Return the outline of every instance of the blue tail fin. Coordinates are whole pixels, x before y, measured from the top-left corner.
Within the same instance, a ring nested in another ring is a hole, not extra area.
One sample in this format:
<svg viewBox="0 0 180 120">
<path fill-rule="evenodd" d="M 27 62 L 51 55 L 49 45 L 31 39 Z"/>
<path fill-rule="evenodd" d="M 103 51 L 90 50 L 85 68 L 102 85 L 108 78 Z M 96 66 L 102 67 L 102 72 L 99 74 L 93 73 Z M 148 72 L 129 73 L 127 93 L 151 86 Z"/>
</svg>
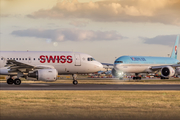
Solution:
<svg viewBox="0 0 180 120">
<path fill-rule="evenodd" d="M 178 46 L 179 42 L 179 35 L 178 35 L 174 46 L 173 49 L 171 56 L 171 58 L 173 58 L 177 59 Z"/>
</svg>

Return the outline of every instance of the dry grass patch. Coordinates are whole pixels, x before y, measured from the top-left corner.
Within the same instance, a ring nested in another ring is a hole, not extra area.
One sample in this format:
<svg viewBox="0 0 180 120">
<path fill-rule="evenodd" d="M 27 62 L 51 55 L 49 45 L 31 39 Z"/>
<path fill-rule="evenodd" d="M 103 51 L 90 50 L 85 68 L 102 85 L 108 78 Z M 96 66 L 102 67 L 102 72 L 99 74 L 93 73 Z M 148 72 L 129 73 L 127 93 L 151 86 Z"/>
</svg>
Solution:
<svg viewBox="0 0 180 120">
<path fill-rule="evenodd" d="M 102 120 L 111 119 L 145 119 L 154 120 L 175 118 L 180 118 L 180 91 L 155 91 L 151 92 L 145 91 L 0 91 L 0 101 L 1 119 L 9 119 L 13 118 L 22 119 L 79 119 L 98 119 Z"/>
</svg>

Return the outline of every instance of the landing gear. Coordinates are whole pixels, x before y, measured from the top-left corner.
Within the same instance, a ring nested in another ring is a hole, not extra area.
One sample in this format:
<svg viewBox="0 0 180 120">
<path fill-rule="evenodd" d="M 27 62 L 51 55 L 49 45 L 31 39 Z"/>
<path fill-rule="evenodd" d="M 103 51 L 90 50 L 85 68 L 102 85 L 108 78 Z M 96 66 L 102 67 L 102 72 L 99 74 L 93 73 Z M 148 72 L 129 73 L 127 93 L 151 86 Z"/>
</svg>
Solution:
<svg viewBox="0 0 180 120">
<path fill-rule="evenodd" d="M 14 81 L 11 76 L 8 80 L 7 78 L 7 84 L 13 84 L 14 83 L 16 85 L 20 85 L 21 84 L 21 80 L 18 78 L 17 77 Z"/>
<path fill-rule="evenodd" d="M 77 80 L 73 80 L 73 84 L 76 85 L 78 84 L 78 81 Z"/>
<path fill-rule="evenodd" d="M 7 84 L 13 84 L 14 82 L 12 78 L 10 77 L 11 78 L 7 79 Z"/>
<path fill-rule="evenodd" d="M 133 80 L 141 80 L 141 77 L 138 77 L 138 74 L 140 73 L 135 73 L 135 76 L 137 77 L 133 77 Z"/>
<path fill-rule="evenodd" d="M 16 85 L 20 85 L 21 84 L 21 80 L 18 78 L 17 77 L 14 81 L 15 86 Z"/>
<path fill-rule="evenodd" d="M 141 77 L 133 77 L 133 80 L 141 80 Z"/>
<path fill-rule="evenodd" d="M 170 78 L 166 78 L 161 76 L 161 79 L 168 79 Z"/>
<path fill-rule="evenodd" d="M 76 85 L 78 84 L 77 77 L 77 75 L 76 74 L 72 74 L 73 80 L 73 84 Z"/>
</svg>

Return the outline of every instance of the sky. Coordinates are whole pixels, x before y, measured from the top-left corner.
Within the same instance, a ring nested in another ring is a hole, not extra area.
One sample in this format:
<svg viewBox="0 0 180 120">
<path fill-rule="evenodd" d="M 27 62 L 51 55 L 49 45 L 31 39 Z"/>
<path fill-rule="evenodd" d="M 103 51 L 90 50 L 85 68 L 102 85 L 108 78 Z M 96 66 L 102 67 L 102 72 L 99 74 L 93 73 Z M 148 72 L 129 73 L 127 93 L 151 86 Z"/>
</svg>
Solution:
<svg viewBox="0 0 180 120">
<path fill-rule="evenodd" d="M 70 51 L 86 53 L 91 55 L 98 61 L 102 62 L 113 63 L 116 58 L 125 55 L 152 56 L 158 56 L 167 57 L 171 52 L 176 39 L 176 36 L 180 34 L 180 0 L 0 0 L 0 51 Z M 178 58 L 180 61 L 180 57 L 178 53 Z"/>
</svg>

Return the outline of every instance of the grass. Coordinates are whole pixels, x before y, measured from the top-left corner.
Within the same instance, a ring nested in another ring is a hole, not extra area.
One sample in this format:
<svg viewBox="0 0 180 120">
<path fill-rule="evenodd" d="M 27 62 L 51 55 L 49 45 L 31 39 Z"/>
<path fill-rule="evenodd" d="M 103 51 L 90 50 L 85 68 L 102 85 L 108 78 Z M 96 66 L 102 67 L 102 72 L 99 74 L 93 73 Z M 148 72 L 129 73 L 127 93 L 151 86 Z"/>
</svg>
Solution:
<svg viewBox="0 0 180 120">
<path fill-rule="evenodd" d="M 77 119 L 79 120 L 83 119 L 90 120 L 97 120 L 95 119 L 104 120 L 109 120 L 126 119 L 130 120 L 141 119 L 155 120 L 178 119 L 180 118 L 180 91 L 152 91 L 154 92 L 148 91 L 0 91 L 0 110 L 1 120 L 10 119 L 44 119 L 44 120 L 51 119 L 51 120 L 56 119 L 63 119 L 73 120 Z"/>
</svg>

